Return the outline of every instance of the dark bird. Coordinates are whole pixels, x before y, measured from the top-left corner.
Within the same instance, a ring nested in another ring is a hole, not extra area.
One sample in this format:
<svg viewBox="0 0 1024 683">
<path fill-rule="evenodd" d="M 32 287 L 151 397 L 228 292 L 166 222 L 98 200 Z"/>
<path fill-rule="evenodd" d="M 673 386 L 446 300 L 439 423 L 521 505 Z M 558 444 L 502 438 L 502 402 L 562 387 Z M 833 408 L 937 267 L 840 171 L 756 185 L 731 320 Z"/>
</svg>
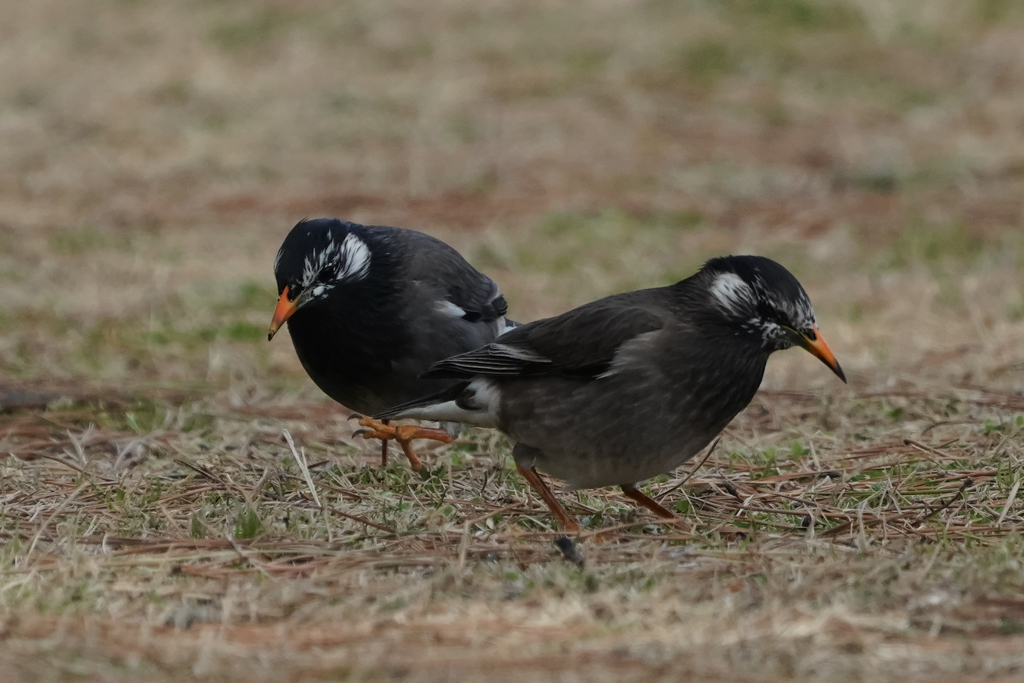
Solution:
<svg viewBox="0 0 1024 683">
<path fill-rule="evenodd" d="M 470 266 L 456 250 L 439 240 L 417 231 L 390 227 L 361 225 L 332 218 L 300 221 L 285 238 L 273 264 L 279 295 L 267 339 L 271 339 L 286 321 L 297 355 L 308 375 L 328 396 L 355 412 L 370 415 L 397 404 L 451 387 L 452 379 L 420 376 L 436 361 L 483 346 L 514 325 L 504 317 L 508 306 L 496 283 Z M 408 442 L 419 437 L 451 442 L 450 431 L 405 425 L 397 426 L 363 417 L 363 437 L 383 439 L 382 460 L 387 462 L 387 438 L 398 441 L 416 471 L 422 466 Z"/>
<path fill-rule="evenodd" d="M 768 357 L 773 352 L 799 345 L 820 359 L 845 382 L 843 371 L 819 332 L 811 302 L 797 279 L 777 262 L 757 256 L 730 256 L 709 260 L 697 274 L 670 286 L 609 296 L 563 314 L 517 327 L 481 348 L 435 363 L 424 377 L 460 381 L 437 394 L 377 414 L 379 418 L 447 420 L 501 429 L 515 440 L 513 455 L 517 468 L 567 530 L 579 530 L 538 474 L 538 469 L 567 481 L 574 489 L 619 485 L 626 495 L 664 518 L 675 516 L 636 488 L 637 482 L 674 469 L 705 447 L 751 400 L 760 385 Z"/>
</svg>

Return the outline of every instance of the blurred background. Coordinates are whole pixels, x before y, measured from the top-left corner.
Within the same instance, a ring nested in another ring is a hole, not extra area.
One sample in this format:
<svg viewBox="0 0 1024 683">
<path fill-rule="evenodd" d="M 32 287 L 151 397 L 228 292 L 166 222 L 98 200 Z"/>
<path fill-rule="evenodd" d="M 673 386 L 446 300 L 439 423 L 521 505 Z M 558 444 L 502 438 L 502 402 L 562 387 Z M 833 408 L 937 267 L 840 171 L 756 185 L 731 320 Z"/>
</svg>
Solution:
<svg viewBox="0 0 1024 683">
<path fill-rule="evenodd" d="M 450 242 L 501 284 L 517 319 L 532 320 L 616 291 L 668 283 L 689 275 L 710 255 L 757 252 L 780 260 L 802 280 L 816 305 L 822 329 L 856 384 L 933 379 L 1019 386 L 1024 370 L 1024 5 L 1010 0 L 669 0 L 362 2 L 268 1 L 29 0 L 5 5 L 0 43 L 0 378 L 45 383 L 89 378 L 128 385 L 230 385 L 250 392 L 299 391 L 315 396 L 284 336 L 268 345 L 265 334 L 276 296 L 271 263 L 284 234 L 300 218 L 322 216 L 421 229 Z M 832 378 L 810 359 L 783 354 L 770 365 L 769 386 L 824 385 Z"/>
</svg>

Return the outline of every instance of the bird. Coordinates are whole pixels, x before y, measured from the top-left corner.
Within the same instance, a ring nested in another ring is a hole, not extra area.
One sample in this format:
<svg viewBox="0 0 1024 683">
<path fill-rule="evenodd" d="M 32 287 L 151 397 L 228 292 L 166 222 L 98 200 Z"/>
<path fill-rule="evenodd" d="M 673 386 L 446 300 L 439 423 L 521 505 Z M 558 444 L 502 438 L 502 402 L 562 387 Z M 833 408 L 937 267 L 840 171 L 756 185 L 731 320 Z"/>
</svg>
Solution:
<svg viewBox="0 0 1024 683">
<path fill-rule="evenodd" d="M 759 256 L 727 256 L 710 259 L 695 274 L 672 285 L 612 295 L 550 318 L 523 324 L 482 347 L 435 363 L 423 377 L 459 381 L 447 389 L 376 414 L 379 419 L 449 420 L 501 430 L 514 440 L 513 457 L 517 468 L 566 531 L 580 531 L 577 522 L 566 513 L 537 470 L 567 481 L 573 489 L 619 486 L 627 496 L 664 519 L 676 516 L 639 490 L 636 483 L 678 467 L 704 448 L 752 399 L 761 382 L 770 354 L 798 345 L 825 363 L 845 384 L 846 376 L 818 329 L 811 301 L 798 280 L 778 262 Z"/>
<path fill-rule="evenodd" d="M 331 218 L 318 218 L 299 221 L 286 236 L 273 263 L 279 297 L 267 335 L 270 341 L 285 322 L 301 365 L 317 386 L 328 396 L 356 413 L 363 428 L 355 434 L 382 440 L 382 464 L 387 465 L 387 441 L 392 438 L 399 443 L 416 472 L 423 466 L 409 443 L 419 437 L 450 443 L 459 426 L 442 424 L 442 429 L 393 424 L 365 417 L 399 403 L 451 387 L 453 380 L 420 377 L 434 362 L 480 347 L 496 338 L 516 324 L 506 318 L 507 303 L 497 284 L 470 265 L 455 249 L 440 240 L 414 230 L 349 222 Z"/>
</svg>

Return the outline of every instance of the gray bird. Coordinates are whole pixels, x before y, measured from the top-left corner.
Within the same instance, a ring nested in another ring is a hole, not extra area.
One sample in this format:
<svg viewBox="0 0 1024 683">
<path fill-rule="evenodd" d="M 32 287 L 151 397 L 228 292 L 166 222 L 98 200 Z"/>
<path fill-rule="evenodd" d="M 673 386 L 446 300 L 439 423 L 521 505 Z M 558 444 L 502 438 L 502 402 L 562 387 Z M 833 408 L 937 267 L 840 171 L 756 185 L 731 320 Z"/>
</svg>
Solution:
<svg viewBox="0 0 1024 683">
<path fill-rule="evenodd" d="M 435 363 L 425 377 L 461 381 L 447 390 L 379 413 L 377 417 L 447 420 L 500 429 L 517 441 L 512 452 L 518 470 L 541 496 L 564 528 L 578 531 L 577 523 L 564 511 L 538 473 L 538 469 L 567 481 L 575 489 L 618 485 L 631 498 L 664 518 L 675 516 L 636 488 L 637 482 L 674 469 L 705 447 L 751 400 L 760 385 L 768 357 L 772 352 L 799 345 L 817 357 L 845 382 L 843 371 L 819 332 L 811 302 L 798 280 L 777 262 L 758 256 L 730 256 L 709 260 L 697 274 L 670 286 L 609 296 L 554 317 L 522 325 L 481 348 Z"/>
<path fill-rule="evenodd" d="M 483 346 L 515 325 L 504 317 L 508 306 L 496 283 L 472 267 L 456 250 L 439 240 L 417 231 L 381 226 L 366 226 L 330 218 L 300 221 L 286 237 L 273 264 L 279 295 L 267 338 L 271 340 L 285 321 L 301 364 L 317 386 L 338 403 L 367 416 L 393 405 L 453 386 L 455 380 L 420 376 L 436 361 Z M 383 439 L 382 460 L 387 461 L 387 438 L 398 441 L 416 471 L 422 466 L 408 442 L 418 437 L 450 442 L 452 431 L 390 425 L 363 417 L 364 437 Z"/>
</svg>

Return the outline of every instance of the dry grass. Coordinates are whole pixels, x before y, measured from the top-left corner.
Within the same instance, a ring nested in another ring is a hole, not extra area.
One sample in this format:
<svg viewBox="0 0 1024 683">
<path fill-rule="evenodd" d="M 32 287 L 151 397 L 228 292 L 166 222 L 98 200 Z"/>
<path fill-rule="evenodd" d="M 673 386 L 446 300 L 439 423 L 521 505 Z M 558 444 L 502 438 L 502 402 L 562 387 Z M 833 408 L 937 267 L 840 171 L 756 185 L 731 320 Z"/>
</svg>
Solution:
<svg viewBox="0 0 1024 683">
<path fill-rule="evenodd" d="M 350 444 L 346 425 L 329 406 L 221 394 L 195 402 L 130 404 L 109 389 L 42 413 L 17 411 L 3 418 L 9 457 L 3 467 L 5 651 L 27 681 L 79 672 L 114 681 L 197 675 L 230 680 L 267 674 L 326 679 L 349 676 L 443 680 L 454 676 L 555 677 L 569 670 L 603 681 L 678 676 L 677 663 L 700 676 L 855 678 L 1017 671 L 1024 619 L 1020 484 L 1024 399 L 1015 394 L 962 386 L 931 397 L 918 386 L 842 394 L 763 392 L 698 472 L 665 476 L 649 486 L 682 513 L 677 526 L 661 525 L 611 491 L 560 494 L 585 524 L 582 570 L 560 558 L 548 513 L 507 465 L 507 443 L 481 432 L 432 456 L 428 478 L 419 478 L 398 462 L 381 471 L 372 450 Z M 319 506 L 280 430 L 290 428 L 303 446 Z M 100 402 L 107 413 L 135 417 L 127 423 L 97 426 Z M 158 429 L 137 425 L 144 414 Z"/>
<path fill-rule="evenodd" d="M 0 37 L 0 383 L 0 664 L 13 680 L 522 680 L 1011 679 L 1024 667 L 1024 543 L 1019 470 L 1024 453 L 1024 137 L 1024 16 L 1013 2 L 858 1 L 505 3 L 53 2 L 34 0 L 6 7 Z M 268 264 L 289 225 L 312 214 L 419 227 L 450 241 L 502 283 L 518 319 L 545 315 L 614 291 L 670 282 L 716 253 L 754 251 L 785 261 L 812 293 L 823 329 L 853 381 L 845 388 L 804 353 L 773 357 L 763 390 L 706 462 L 648 483 L 682 515 L 677 525 L 661 525 L 611 490 L 559 494 L 586 526 L 583 569 L 562 558 L 547 513 L 508 465 L 508 442 L 485 431 L 429 454 L 430 476 L 420 479 L 396 459 L 382 471 L 372 448 L 350 441 L 351 426 L 305 379 L 286 340 L 263 341 L 275 294 Z"/>
</svg>

